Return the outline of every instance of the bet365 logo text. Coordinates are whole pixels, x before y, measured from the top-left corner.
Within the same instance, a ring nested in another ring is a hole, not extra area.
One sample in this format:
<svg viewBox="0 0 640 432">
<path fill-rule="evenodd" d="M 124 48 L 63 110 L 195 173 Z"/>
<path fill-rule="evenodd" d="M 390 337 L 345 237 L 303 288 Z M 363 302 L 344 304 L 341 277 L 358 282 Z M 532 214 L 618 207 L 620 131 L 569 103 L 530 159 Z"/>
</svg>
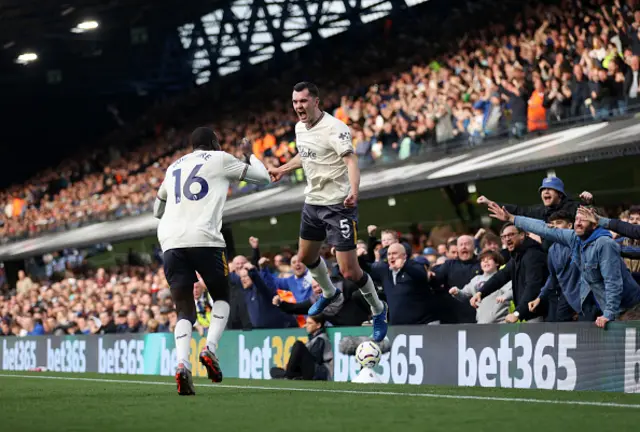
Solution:
<svg viewBox="0 0 640 432">
<path fill-rule="evenodd" d="M 86 358 L 86 340 L 60 340 L 58 344 L 60 346 L 55 348 L 51 338 L 47 338 L 47 369 L 51 371 L 60 372 L 74 372 L 72 373 L 86 372 L 87 363 Z"/>
<path fill-rule="evenodd" d="M 262 339 L 251 344 L 249 341 L 251 338 L 239 333 L 238 338 L 239 378 L 264 379 L 271 379 L 270 370 L 272 366 L 285 368 L 289 361 L 291 349 L 297 340 L 305 343 L 309 339 L 305 336 L 269 336 Z"/>
<path fill-rule="evenodd" d="M 123 339 L 114 341 L 112 347 L 106 347 L 105 338 L 99 336 L 98 341 L 98 372 L 112 374 L 144 374 L 144 361 L 143 357 L 144 347 L 144 341 L 135 339 L 127 340 Z"/>
<path fill-rule="evenodd" d="M 545 333 L 536 339 L 525 333 L 507 334 L 500 339 L 500 346 L 496 349 L 488 346 L 479 351 L 467 345 L 467 330 L 458 330 L 458 385 L 465 386 L 574 390 L 577 379 L 577 366 L 570 353 L 577 348 L 577 334 L 563 334 Z"/>
<path fill-rule="evenodd" d="M 423 384 L 425 365 L 419 352 L 423 347 L 423 335 L 410 335 L 400 334 L 393 339 L 391 351 L 382 355 L 379 365 L 376 370 L 382 383 L 407 384 Z M 338 331 L 333 335 L 334 345 L 334 381 L 352 381 L 358 374 L 360 367 L 357 363 L 354 356 L 350 356 L 340 353 L 339 346 L 342 335 Z"/>
<path fill-rule="evenodd" d="M 2 338 L 2 370 L 9 371 L 25 371 L 37 367 L 36 362 L 37 362 L 36 355 L 37 342 L 33 340 L 25 340 Z"/>
<path fill-rule="evenodd" d="M 640 341 L 637 337 L 637 332 L 635 328 L 628 328 L 625 330 L 624 365 L 624 392 L 629 393 L 640 393 L 640 347 L 638 347 Z"/>
</svg>

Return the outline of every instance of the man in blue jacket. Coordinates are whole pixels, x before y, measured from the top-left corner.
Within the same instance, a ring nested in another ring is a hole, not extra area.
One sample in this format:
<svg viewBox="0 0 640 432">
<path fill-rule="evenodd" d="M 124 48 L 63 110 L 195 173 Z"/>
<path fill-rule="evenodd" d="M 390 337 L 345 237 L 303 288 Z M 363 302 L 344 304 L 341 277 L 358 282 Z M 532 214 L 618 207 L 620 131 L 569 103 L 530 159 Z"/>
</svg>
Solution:
<svg viewBox="0 0 640 432">
<path fill-rule="evenodd" d="M 388 247 L 387 256 L 387 262 L 381 261 L 376 262 L 371 265 L 371 274 L 372 278 L 382 284 L 389 307 L 389 317 L 391 325 L 405 325 L 438 323 L 438 308 L 437 299 L 433 294 L 429 286 L 427 268 L 425 264 L 417 262 L 407 257 L 406 251 L 403 245 L 399 243 L 394 243 Z"/>
<path fill-rule="evenodd" d="M 300 303 L 309 299 L 313 294 L 312 284 L 313 279 L 305 265 L 299 260 L 298 255 L 294 255 L 291 260 L 291 267 L 294 275 L 284 278 L 275 277 L 272 272 L 266 267 L 266 262 L 263 262 L 263 267 L 260 274 L 267 285 L 273 290 L 282 289 L 280 290 L 289 291 L 294 295 L 296 302 Z"/>
<path fill-rule="evenodd" d="M 550 228 L 543 221 L 512 215 L 504 208 L 492 202 L 489 207 L 492 217 L 505 221 L 510 221 L 523 230 L 539 235 L 544 238 L 552 241 L 561 243 L 569 247 L 571 251 L 571 258 L 579 267 L 581 272 L 580 287 L 580 306 L 592 293 L 603 314 L 594 321 L 598 327 L 604 328 L 607 322 L 617 319 L 623 310 L 632 307 L 640 302 L 640 286 L 636 283 L 620 255 L 620 248 L 608 231 L 583 217 L 580 213 L 576 215 L 573 230 Z"/>
<path fill-rule="evenodd" d="M 547 258 L 548 262 L 549 276 L 537 299 L 529 303 L 529 309 L 532 313 L 537 309 L 542 301 L 548 304 L 548 310 L 545 320 L 549 322 L 561 322 L 572 321 L 574 314 L 580 312 L 579 321 L 594 321 L 601 313 L 593 300 L 593 296 L 590 295 L 589 308 L 586 301 L 581 308 L 580 297 L 580 269 L 571 259 L 571 249 L 563 244 L 555 242 L 549 248 Z M 560 210 L 550 215 L 548 221 L 550 226 L 560 229 L 572 229 L 574 217 L 567 210 Z M 549 301 L 550 296 L 556 297 L 556 293 L 560 294 L 557 303 Z"/>
<path fill-rule="evenodd" d="M 277 291 L 267 286 L 256 267 L 247 262 L 242 269 L 236 269 L 236 273 L 230 273 L 230 281 L 241 284 L 247 309 L 253 328 L 280 328 L 297 327 L 297 323 L 295 317 L 286 314 L 272 304 L 272 300 Z"/>
</svg>

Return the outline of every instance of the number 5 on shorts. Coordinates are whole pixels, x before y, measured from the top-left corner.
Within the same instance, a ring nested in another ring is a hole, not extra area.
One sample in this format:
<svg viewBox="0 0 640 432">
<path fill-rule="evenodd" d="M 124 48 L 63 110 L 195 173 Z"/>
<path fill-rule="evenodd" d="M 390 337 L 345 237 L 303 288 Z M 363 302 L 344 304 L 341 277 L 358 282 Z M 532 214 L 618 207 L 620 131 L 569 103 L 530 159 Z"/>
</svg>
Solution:
<svg viewBox="0 0 640 432">
<path fill-rule="evenodd" d="M 348 239 L 350 238 L 352 227 L 354 231 L 354 243 L 357 243 L 356 235 L 355 230 L 355 221 L 349 221 L 349 219 L 341 219 L 340 222 L 340 228 L 343 238 Z"/>
</svg>

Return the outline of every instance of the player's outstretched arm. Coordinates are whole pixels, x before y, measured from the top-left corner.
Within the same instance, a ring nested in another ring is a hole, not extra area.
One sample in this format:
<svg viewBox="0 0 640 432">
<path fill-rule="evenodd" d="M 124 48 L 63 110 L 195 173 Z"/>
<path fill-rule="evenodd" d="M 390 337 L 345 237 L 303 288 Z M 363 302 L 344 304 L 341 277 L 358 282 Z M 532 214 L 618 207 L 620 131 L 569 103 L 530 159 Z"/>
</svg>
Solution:
<svg viewBox="0 0 640 432">
<path fill-rule="evenodd" d="M 237 159 L 232 155 L 224 152 L 223 164 L 226 177 L 232 180 L 247 181 L 245 182 L 256 184 L 270 184 L 270 178 L 269 173 L 263 163 L 258 158 L 253 155 L 247 158 L 248 164 Z"/>
<path fill-rule="evenodd" d="M 295 157 L 285 164 L 279 167 L 275 168 L 270 168 L 268 171 L 271 177 L 272 181 L 276 182 L 284 175 L 288 173 L 296 170 L 302 167 L 301 157 L 299 153 Z"/>
<path fill-rule="evenodd" d="M 161 219 L 164 213 L 166 204 L 167 194 L 166 189 L 163 182 L 160 187 L 156 198 L 154 204 L 153 213 L 155 218 Z"/>
</svg>

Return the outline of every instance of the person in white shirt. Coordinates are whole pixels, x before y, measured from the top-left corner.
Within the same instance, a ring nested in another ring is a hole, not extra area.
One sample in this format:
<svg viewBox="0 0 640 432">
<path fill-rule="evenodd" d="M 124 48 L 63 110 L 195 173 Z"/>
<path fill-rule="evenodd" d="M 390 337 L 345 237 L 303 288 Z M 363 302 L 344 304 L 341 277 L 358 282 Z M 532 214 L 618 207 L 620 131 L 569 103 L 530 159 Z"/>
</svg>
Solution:
<svg viewBox="0 0 640 432">
<path fill-rule="evenodd" d="M 357 158 L 354 152 L 350 130 L 347 125 L 319 108 L 319 90 L 313 83 L 302 82 L 294 85 L 292 97 L 293 107 L 300 120 L 295 127 L 298 154 L 283 166 L 269 170 L 272 180 L 277 181 L 286 173 L 303 168 L 308 182 L 305 192 L 306 200 L 302 211 L 298 257 L 307 266 L 312 276 L 322 288 L 323 294 L 309 310 L 309 315 L 317 315 L 331 304 L 338 307 L 343 301 L 342 293 L 333 285 L 328 275 L 326 264 L 320 257 L 320 250 L 325 239 L 334 247 L 341 274 L 356 283 L 371 307 L 374 341 L 379 342 L 385 338 L 387 331 L 387 305 L 379 300 L 372 280 L 359 266 L 356 253 L 358 213 L 357 209 L 360 175 Z"/>
<path fill-rule="evenodd" d="M 208 377 L 215 382 L 222 381 L 222 374 L 215 352 L 229 315 L 228 263 L 225 253 L 226 244 L 221 232 L 223 211 L 230 182 L 243 180 L 250 183 L 266 184 L 270 182 L 269 174 L 261 161 L 251 154 L 251 143 L 245 139 L 241 145 L 246 158 L 243 162 L 221 150 L 216 134 L 209 128 L 200 127 L 194 130 L 190 139 L 193 152 L 182 157 L 171 164 L 159 189 L 154 208 L 154 216 L 159 219 L 158 236 L 163 253 L 165 273 L 178 314 L 178 321 L 175 328 L 175 339 L 177 359 L 176 381 L 179 395 L 195 395 L 189 359 L 191 337 L 196 316 L 193 288 L 198 272 L 214 301 L 206 346 L 200 354 L 199 359 L 208 372 Z"/>
</svg>

